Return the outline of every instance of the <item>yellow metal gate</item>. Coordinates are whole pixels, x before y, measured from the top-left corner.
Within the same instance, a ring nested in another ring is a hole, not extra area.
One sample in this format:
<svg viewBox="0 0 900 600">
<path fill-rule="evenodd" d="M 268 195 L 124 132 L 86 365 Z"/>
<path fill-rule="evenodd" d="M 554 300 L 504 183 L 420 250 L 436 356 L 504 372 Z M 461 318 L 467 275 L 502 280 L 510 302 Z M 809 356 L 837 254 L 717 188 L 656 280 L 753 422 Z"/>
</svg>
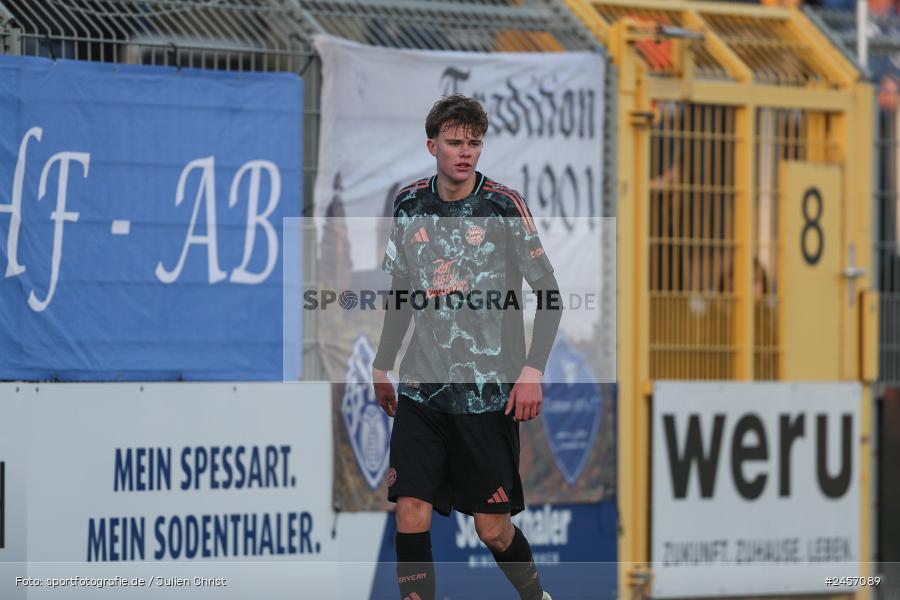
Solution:
<svg viewBox="0 0 900 600">
<path fill-rule="evenodd" d="M 802 13 L 794 10 L 714 3 L 642 0 L 627 2 L 565 0 L 568 6 L 609 50 L 619 71 L 618 123 L 619 338 L 619 440 L 620 582 L 623 596 L 643 597 L 649 589 L 649 494 L 650 400 L 654 380 L 857 380 L 865 383 L 862 431 L 862 545 L 858 555 L 869 557 L 869 508 L 871 385 L 877 375 L 877 298 L 871 290 L 871 87 Z"/>
</svg>

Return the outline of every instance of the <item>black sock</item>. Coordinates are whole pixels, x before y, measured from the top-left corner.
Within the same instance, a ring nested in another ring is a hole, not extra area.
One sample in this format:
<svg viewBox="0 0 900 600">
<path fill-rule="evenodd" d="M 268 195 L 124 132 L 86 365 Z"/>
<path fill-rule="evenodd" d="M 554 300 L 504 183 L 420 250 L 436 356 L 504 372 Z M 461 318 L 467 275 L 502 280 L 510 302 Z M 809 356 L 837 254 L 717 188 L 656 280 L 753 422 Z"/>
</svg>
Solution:
<svg viewBox="0 0 900 600">
<path fill-rule="evenodd" d="M 502 552 L 491 551 L 498 565 L 518 592 L 522 600 L 541 600 L 543 591 L 528 541 L 519 529 L 514 526 L 515 531 L 513 539 L 508 548 Z"/>
<path fill-rule="evenodd" d="M 426 531 L 419 533 L 396 533 L 397 567 L 398 581 L 402 600 L 435 600 L 435 584 L 434 569 L 431 546 L 430 533 Z"/>
</svg>

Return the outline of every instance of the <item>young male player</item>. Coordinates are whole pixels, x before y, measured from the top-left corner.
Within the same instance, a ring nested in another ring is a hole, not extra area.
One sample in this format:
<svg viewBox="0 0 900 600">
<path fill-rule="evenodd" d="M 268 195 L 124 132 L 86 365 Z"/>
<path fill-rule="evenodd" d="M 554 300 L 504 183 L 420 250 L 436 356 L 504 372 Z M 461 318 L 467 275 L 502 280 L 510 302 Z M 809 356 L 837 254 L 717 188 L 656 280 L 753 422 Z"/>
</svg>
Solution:
<svg viewBox="0 0 900 600">
<path fill-rule="evenodd" d="M 478 100 L 455 94 L 436 102 L 426 120 L 427 149 L 436 159 L 437 174 L 402 188 L 395 200 L 393 226 L 383 265 L 392 275 L 392 292 L 372 373 L 376 396 L 385 413 L 395 418 L 390 448 L 389 499 L 396 504 L 398 579 L 402 600 L 434 600 L 435 580 L 429 530 L 433 509 L 447 517 L 452 509 L 474 516 L 476 531 L 523 600 L 551 600 L 542 587 L 528 541 L 510 518 L 525 508 L 519 469 L 519 422 L 539 416 L 542 403 L 541 378 L 561 319 L 558 285 L 527 206 L 519 194 L 476 171 L 489 119 Z M 525 354 L 522 283 L 524 276 L 539 298 L 530 350 Z M 399 403 L 385 372 L 392 369 L 410 322 L 414 319 L 413 336 L 400 366 Z"/>
</svg>

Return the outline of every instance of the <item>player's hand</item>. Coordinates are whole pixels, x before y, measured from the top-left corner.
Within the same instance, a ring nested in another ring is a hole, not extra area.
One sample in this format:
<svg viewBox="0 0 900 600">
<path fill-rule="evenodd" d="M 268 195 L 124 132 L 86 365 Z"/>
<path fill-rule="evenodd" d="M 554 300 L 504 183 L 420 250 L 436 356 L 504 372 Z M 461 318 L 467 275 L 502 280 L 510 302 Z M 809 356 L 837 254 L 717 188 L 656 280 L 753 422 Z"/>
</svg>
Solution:
<svg viewBox="0 0 900 600">
<path fill-rule="evenodd" d="M 513 413 L 516 420 L 520 421 L 533 419 L 540 415 L 542 403 L 541 371 L 525 365 L 511 391 L 505 411 L 507 415 Z"/>
<path fill-rule="evenodd" d="M 397 406 L 397 400 L 393 385 L 388 378 L 386 372 L 380 369 L 372 368 L 372 376 L 376 400 L 388 416 L 395 417 Z"/>
</svg>

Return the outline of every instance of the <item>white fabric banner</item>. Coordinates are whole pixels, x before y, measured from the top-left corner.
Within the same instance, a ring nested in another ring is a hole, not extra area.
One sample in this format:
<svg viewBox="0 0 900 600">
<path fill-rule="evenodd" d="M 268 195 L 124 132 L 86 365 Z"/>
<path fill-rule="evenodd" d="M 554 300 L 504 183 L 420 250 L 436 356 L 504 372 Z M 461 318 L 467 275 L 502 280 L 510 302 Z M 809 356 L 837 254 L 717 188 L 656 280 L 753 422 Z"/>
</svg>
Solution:
<svg viewBox="0 0 900 600">
<path fill-rule="evenodd" d="M 388 49 L 363 45 L 327 36 L 316 36 L 315 47 L 322 57 L 323 81 L 319 168 L 314 192 L 317 217 L 385 217 L 383 225 L 373 227 L 370 219 L 347 220 L 353 278 L 336 279 L 351 284 L 378 279 L 373 275 L 380 267 L 395 195 L 401 186 L 435 173 L 435 160 L 426 150 L 425 117 L 439 98 L 457 92 L 481 99 L 491 120 L 478 170 L 489 177 L 519 191 L 534 214 L 541 238 L 556 272 L 566 309 L 559 339 L 566 339 L 578 355 L 613 356 L 615 352 L 600 352 L 596 344 L 602 336 L 614 343 L 614 335 L 598 336 L 601 326 L 614 331 L 614 307 L 602 307 L 603 260 L 614 262 L 615 256 L 602 256 L 602 236 L 614 234 L 614 222 L 602 220 L 605 58 L 595 53 L 482 53 Z M 615 379 L 615 364 L 598 364 L 591 358 L 590 368 L 601 382 Z M 325 238 L 320 252 L 323 262 L 344 254 L 327 251 Z M 325 225 L 326 236 L 335 240 L 333 225 Z M 573 373 L 580 369 L 567 365 L 559 367 Z M 324 270 L 334 275 L 333 264 Z"/>
</svg>

